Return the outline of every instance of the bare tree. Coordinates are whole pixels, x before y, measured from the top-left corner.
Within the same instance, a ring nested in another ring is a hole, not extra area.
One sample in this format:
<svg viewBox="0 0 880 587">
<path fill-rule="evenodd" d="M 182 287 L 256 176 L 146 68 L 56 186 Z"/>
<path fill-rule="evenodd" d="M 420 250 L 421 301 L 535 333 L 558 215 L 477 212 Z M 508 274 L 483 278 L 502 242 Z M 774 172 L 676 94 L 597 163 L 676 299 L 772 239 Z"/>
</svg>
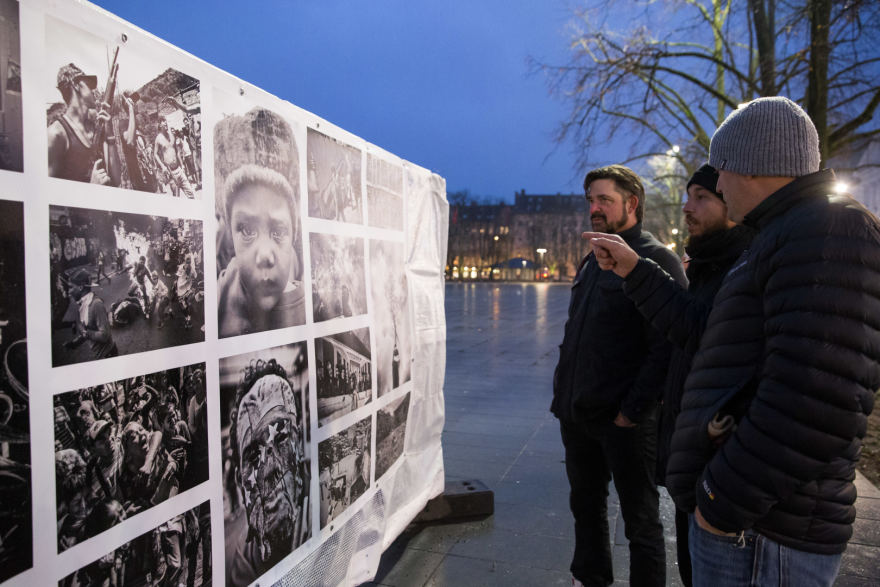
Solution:
<svg viewBox="0 0 880 587">
<path fill-rule="evenodd" d="M 560 65 L 532 62 L 533 70 L 546 72 L 551 90 L 571 105 L 570 115 L 559 126 L 557 138 L 560 144 L 573 143 L 583 168 L 603 164 L 608 140 L 623 136 L 632 137 L 627 163 L 644 162 L 675 148 L 685 177 L 707 159 L 710 136 L 729 111 L 741 103 L 762 95 L 784 94 L 803 104 L 818 128 L 824 160 L 847 150 L 855 142 L 876 137 L 880 130 L 873 116 L 880 102 L 880 55 L 875 43 L 880 31 L 880 3 L 869 0 L 834 2 L 827 0 L 750 0 L 745 3 L 722 0 L 610 1 L 594 2 L 579 10 L 573 23 L 570 62 Z"/>
</svg>

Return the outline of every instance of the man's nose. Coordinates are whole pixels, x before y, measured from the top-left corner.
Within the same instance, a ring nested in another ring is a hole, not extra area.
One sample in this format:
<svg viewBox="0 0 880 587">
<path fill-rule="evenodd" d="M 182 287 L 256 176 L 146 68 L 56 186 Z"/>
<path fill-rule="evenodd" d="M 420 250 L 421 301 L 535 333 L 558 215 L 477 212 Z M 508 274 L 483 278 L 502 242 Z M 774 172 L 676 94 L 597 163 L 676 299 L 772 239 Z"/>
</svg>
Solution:
<svg viewBox="0 0 880 587">
<path fill-rule="evenodd" d="M 266 234 L 261 234 L 257 239 L 255 243 L 256 251 L 256 255 L 255 262 L 258 267 L 272 267 L 275 263 L 275 257 L 274 246 L 271 238 Z"/>
</svg>

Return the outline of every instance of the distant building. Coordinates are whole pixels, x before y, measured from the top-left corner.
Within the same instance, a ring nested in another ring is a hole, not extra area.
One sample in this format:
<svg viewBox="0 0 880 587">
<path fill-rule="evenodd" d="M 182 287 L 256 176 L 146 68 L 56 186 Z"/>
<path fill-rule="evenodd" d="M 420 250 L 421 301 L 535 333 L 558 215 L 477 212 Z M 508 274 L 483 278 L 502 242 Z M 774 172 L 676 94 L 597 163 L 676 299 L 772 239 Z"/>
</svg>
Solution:
<svg viewBox="0 0 880 587">
<path fill-rule="evenodd" d="M 471 202 L 450 205 L 449 243 L 446 274 L 448 279 L 521 280 L 564 280 L 574 276 L 578 264 L 586 252 L 586 245 L 578 236 L 589 227 L 585 197 L 581 194 L 563 194 L 547 195 L 527 194 L 523 190 L 516 193 L 514 204 L 479 204 Z"/>
</svg>

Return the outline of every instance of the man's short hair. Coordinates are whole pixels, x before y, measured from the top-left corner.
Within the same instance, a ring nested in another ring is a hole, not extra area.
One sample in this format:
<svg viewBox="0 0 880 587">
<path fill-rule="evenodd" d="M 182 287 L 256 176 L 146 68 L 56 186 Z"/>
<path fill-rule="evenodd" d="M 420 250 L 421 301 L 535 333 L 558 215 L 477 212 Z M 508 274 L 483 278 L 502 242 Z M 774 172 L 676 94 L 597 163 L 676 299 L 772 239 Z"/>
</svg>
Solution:
<svg viewBox="0 0 880 587">
<path fill-rule="evenodd" d="M 616 164 L 598 168 L 587 173 L 583 185 L 585 194 L 589 194 L 589 187 L 592 182 L 596 180 L 605 179 L 612 180 L 619 191 L 625 196 L 634 196 L 638 198 L 638 204 L 636 210 L 636 218 L 638 222 L 642 222 L 645 194 L 643 185 L 639 177 L 634 171 L 627 167 L 619 164 Z"/>
</svg>

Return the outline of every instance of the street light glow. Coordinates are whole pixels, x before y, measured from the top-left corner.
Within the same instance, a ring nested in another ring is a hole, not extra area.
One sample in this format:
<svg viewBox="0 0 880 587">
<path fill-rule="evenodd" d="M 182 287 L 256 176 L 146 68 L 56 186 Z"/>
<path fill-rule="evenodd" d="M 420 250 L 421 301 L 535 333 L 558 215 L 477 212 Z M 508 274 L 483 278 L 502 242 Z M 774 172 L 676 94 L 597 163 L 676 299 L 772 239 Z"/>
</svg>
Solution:
<svg viewBox="0 0 880 587">
<path fill-rule="evenodd" d="M 833 189 L 836 193 L 841 194 L 848 193 L 849 189 L 849 185 L 845 182 L 839 181 L 834 184 Z"/>
<path fill-rule="evenodd" d="M 671 232 L 672 232 L 673 235 L 678 235 L 679 233 L 679 229 L 677 228 L 673 228 Z"/>
<path fill-rule="evenodd" d="M 536 249 L 536 252 L 543 255 L 543 254 L 547 252 L 547 249 L 543 248 L 540 248 Z"/>
</svg>

